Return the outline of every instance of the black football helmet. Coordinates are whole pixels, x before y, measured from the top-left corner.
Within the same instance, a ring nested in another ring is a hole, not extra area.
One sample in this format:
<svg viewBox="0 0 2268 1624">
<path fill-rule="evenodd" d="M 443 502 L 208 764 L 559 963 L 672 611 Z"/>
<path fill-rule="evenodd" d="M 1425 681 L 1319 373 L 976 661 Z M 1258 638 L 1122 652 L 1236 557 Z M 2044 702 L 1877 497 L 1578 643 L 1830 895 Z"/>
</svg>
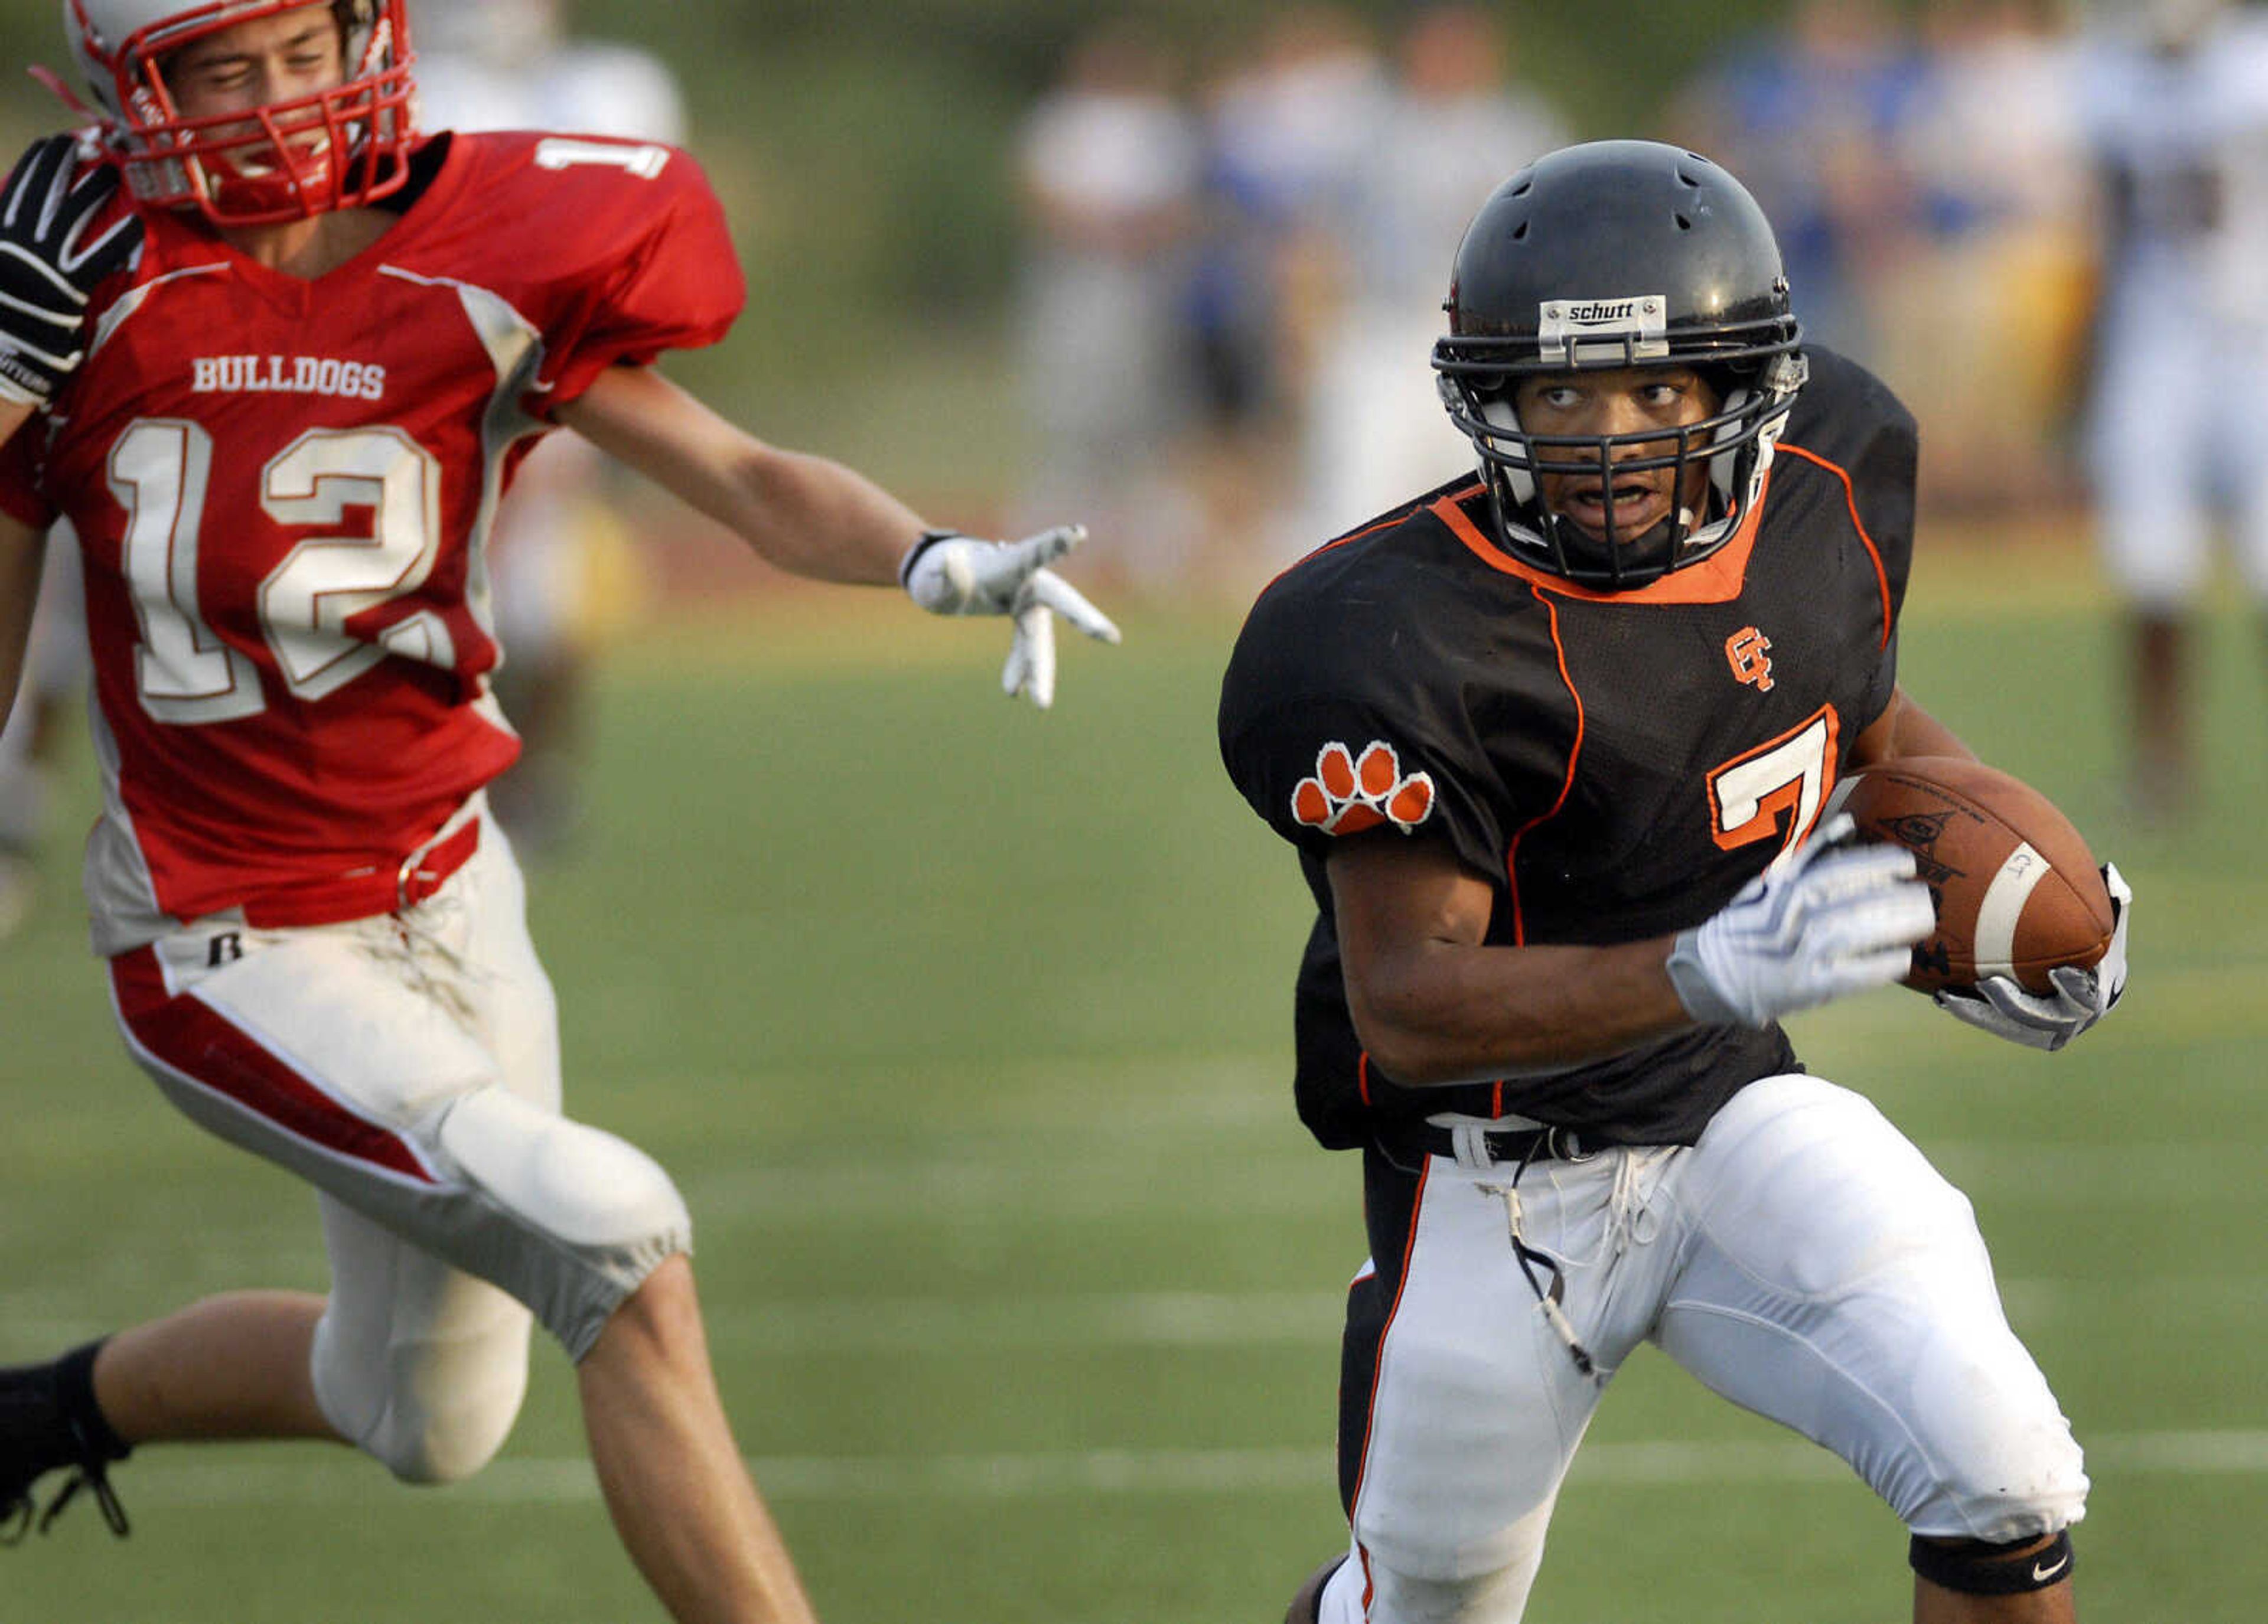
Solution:
<svg viewBox="0 0 2268 1624">
<path fill-rule="evenodd" d="M 1432 358 L 1449 416 L 1475 445 L 1491 492 L 1501 543 L 1513 555 L 1587 587 L 1631 590 L 1705 559 L 1731 538 L 1760 495 L 1775 441 L 1807 372 L 1776 238 L 1759 205 L 1731 174 L 1710 160 L 1673 145 L 1626 140 L 1583 143 L 1549 153 L 1512 176 L 1482 205 L 1458 248 L 1448 298 L 1449 334 L 1436 342 Z M 1513 407 L 1517 383 L 1530 375 L 1652 365 L 1690 365 L 1713 386 L 1720 403 L 1709 417 L 1682 429 L 1596 437 L 1528 435 Z M 1616 536 L 1599 538 L 1551 510 L 1535 475 L 1541 464 L 1555 474 L 1587 470 L 1589 457 L 1627 471 L 1675 468 L 1705 459 L 1710 476 L 1705 512 L 1679 510 L 1638 536 Z"/>
</svg>

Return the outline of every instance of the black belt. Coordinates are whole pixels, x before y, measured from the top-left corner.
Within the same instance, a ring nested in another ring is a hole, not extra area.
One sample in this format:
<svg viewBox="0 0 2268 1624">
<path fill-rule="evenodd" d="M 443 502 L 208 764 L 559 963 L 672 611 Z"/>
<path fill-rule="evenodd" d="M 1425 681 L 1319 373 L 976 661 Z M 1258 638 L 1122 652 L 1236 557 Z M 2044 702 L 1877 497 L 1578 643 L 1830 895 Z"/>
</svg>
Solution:
<svg viewBox="0 0 2268 1624">
<path fill-rule="evenodd" d="M 1553 1159 L 1580 1160 L 1595 1152 L 1599 1146 L 1587 1144 L 1575 1129 L 1547 1126 L 1530 1128 L 1487 1129 L 1479 1135 L 1492 1162 L 1519 1167 L 1533 1161 Z M 1379 1146 L 1396 1165 L 1414 1171 L 1427 1155 L 1457 1158 L 1457 1130 L 1419 1119 L 1383 1127 L 1375 1135 Z"/>
</svg>

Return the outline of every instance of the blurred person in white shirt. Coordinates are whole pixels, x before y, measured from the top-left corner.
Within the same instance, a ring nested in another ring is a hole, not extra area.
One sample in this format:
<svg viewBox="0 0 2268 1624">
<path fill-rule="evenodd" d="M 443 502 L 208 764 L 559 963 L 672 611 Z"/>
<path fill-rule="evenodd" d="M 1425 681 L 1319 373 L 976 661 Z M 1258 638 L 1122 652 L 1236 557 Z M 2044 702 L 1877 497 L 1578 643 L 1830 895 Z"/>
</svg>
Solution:
<svg viewBox="0 0 2268 1624">
<path fill-rule="evenodd" d="M 1454 244 L 1474 212 L 1508 172 L 1571 138 L 1557 111 L 1539 95 L 1508 80 L 1504 33 L 1493 13 L 1477 4 L 1442 4 L 1419 9 L 1397 42 L 1397 77 L 1353 168 L 1353 186 L 1338 237 L 1341 285 L 1309 384 L 1303 488 L 1311 501 L 1301 531 L 1311 538 L 1332 535 L 1380 511 L 1400 496 L 1469 470 L 1470 445 L 1436 407 L 1436 379 L 1425 357 L 1440 325 L 1444 244 Z"/>
<path fill-rule="evenodd" d="M 1032 445 L 1020 506 L 1027 513 L 1047 512 L 1066 500 L 1088 515 L 1136 591 L 1168 592 L 1182 579 L 1200 524 L 1178 474 L 1178 445 L 1192 417 L 1193 372 L 1181 331 L 1202 155 L 1194 121 L 1176 97 L 1176 64 L 1162 45 L 1133 23 L 1108 24 L 1073 47 L 1058 85 L 1031 109 L 1015 144 L 1015 177 L 1027 230 L 1018 324 L 1020 371 Z"/>
<path fill-rule="evenodd" d="M 497 518 L 490 550 L 498 630 L 509 654 L 494 687 L 524 742 L 521 760 L 490 789 L 492 808 L 526 855 L 540 860 L 562 855 L 581 815 L 579 788 L 590 665 L 609 636 L 637 617 L 651 588 L 610 492 L 608 459 L 583 437 L 563 435 L 549 437 L 529 454 Z M 427 0 L 414 14 L 421 125 L 427 129 L 490 130 L 538 129 L 681 146 L 688 137 L 688 118 L 677 78 L 661 60 L 630 44 L 572 38 L 562 0 Z"/>
<path fill-rule="evenodd" d="M 2082 104 L 2101 196 L 2103 268 L 2088 438 L 2102 560 L 2122 604 L 2130 724 L 2129 798 L 2138 818 L 2172 823 L 2191 809 L 2199 768 L 2189 709 L 2196 611 L 2213 584 L 2215 520 L 2226 524 L 2231 556 L 2249 597 L 2268 610 L 2268 452 L 2241 408 L 2268 362 L 2268 288 L 2259 270 L 2268 249 L 2268 25 L 2257 11 L 2213 0 L 2156 0 L 2142 11 L 2107 18 L 2088 42 Z"/>
</svg>

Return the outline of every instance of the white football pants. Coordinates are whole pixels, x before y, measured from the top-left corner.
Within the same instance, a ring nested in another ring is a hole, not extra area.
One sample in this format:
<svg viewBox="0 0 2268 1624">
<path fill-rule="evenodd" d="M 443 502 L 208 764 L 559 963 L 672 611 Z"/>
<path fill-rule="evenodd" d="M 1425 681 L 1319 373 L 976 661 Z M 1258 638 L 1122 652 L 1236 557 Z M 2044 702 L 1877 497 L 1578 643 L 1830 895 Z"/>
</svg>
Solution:
<svg viewBox="0 0 2268 1624">
<path fill-rule="evenodd" d="M 1817 1442 L 1846 1460 L 1915 1533 L 2005 1542 L 2065 1527 L 2083 1515 L 2081 1455 L 2039 1370 L 2008 1327 L 1970 1205 L 1867 1099 L 1815 1077 L 1791 1075 L 1758 1081 L 1734 1097 L 1692 1148 L 1609 1150 L 1579 1161 L 1536 1160 L 1520 1179 L 1515 1201 L 1524 1240 L 1560 1264 L 1571 1329 L 1598 1361 L 1598 1378 L 1583 1376 L 1521 1270 L 1510 1239 L 1512 1168 L 1434 1157 L 1408 1178 L 1373 1157 L 1373 1239 L 1406 1212 L 1403 1258 L 1359 1275 L 1351 1300 L 1342 1450 L 1351 1488 L 1354 1554 L 1325 1592 L 1322 1624 L 1513 1624 L 1525 1610 L 1556 1494 L 1609 1376 L 1641 1341 L 1651 1341 L 1716 1392 Z"/>
<path fill-rule="evenodd" d="M 226 917 L 210 918 L 112 961 L 114 996 L 129 1048 L 175 1105 L 206 1129 L 290 1171 L 316 1188 L 333 1282 L 313 1356 L 316 1397 L 338 1431 L 409 1481 L 448 1481 L 482 1466 L 508 1435 L 525 1388 L 531 1310 L 578 1360 L 620 1304 L 666 1256 L 690 1248 L 690 1218 L 663 1170 L 621 1139 L 562 1117 L 555 996 L 525 929 L 523 880 L 506 841 L 476 799 L 468 812 L 482 819 L 477 849 L 432 897 L 402 913 L 313 928 L 254 930 Z"/>
</svg>

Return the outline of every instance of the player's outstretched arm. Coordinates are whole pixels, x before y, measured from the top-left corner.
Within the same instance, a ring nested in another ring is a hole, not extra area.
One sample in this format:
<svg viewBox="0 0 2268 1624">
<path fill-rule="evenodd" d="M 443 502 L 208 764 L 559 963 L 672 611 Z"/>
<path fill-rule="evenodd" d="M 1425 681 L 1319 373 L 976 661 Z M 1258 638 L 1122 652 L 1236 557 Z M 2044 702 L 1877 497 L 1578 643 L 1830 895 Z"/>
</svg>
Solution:
<svg viewBox="0 0 2268 1624">
<path fill-rule="evenodd" d="M 800 577 L 842 584 L 883 585 L 896 582 L 900 563 L 924 530 L 924 519 L 874 483 L 839 462 L 768 445 L 746 432 L 651 368 L 623 366 L 608 370 L 578 400 L 559 409 L 561 422 L 738 534 L 769 562 Z"/>
<path fill-rule="evenodd" d="M 649 368 L 613 368 L 560 413 L 561 422 L 740 534 L 758 554 L 782 569 L 812 578 L 850 584 L 901 584 L 919 606 L 935 614 L 1012 616 L 1015 628 L 1003 687 L 1045 707 L 1052 699 L 1055 670 L 1053 618 L 1061 614 L 1090 637 L 1116 643 L 1117 628 L 1047 566 L 1085 537 L 1078 526 L 1064 526 L 1018 542 L 993 542 L 934 527 L 865 476 L 832 459 L 770 445 L 741 430 Z"/>
</svg>

